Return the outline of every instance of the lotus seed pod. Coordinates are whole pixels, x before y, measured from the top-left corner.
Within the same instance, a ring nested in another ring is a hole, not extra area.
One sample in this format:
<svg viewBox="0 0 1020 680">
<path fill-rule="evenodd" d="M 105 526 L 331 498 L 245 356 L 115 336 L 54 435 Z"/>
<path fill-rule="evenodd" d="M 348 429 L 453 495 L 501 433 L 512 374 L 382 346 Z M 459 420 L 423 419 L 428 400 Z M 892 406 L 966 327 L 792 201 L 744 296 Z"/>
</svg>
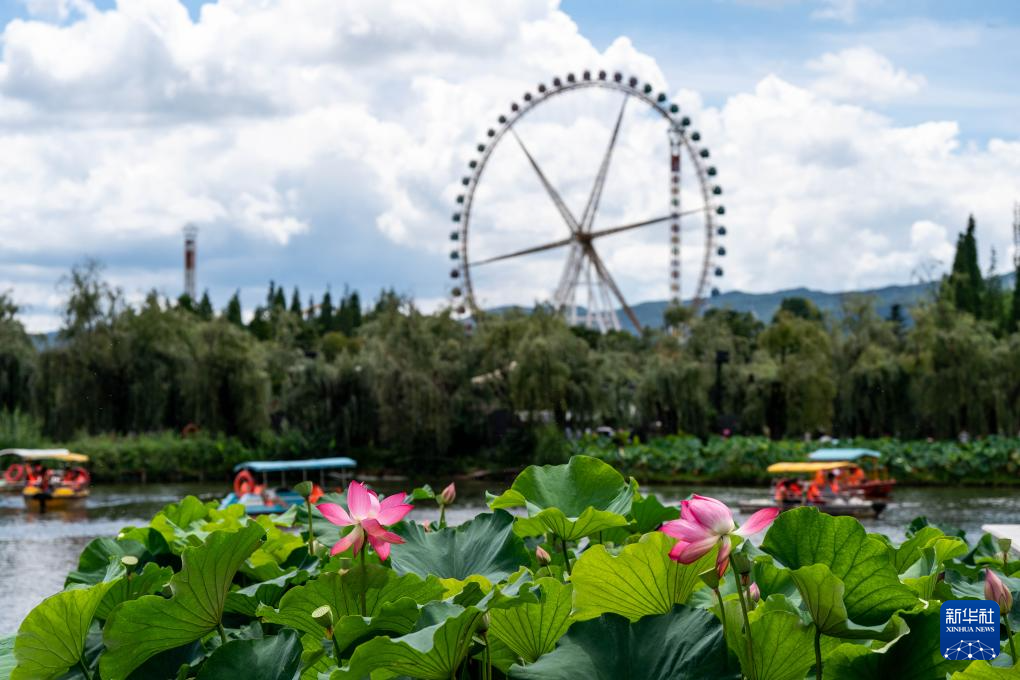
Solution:
<svg viewBox="0 0 1020 680">
<path fill-rule="evenodd" d="M 714 567 L 699 574 L 700 580 L 707 586 L 712 589 L 717 589 L 720 583 L 720 579 L 716 569 Z"/>
<path fill-rule="evenodd" d="M 333 626 L 333 616 L 331 608 L 329 605 L 322 605 L 311 612 L 312 617 L 319 625 L 328 630 Z"/>
<path fill-rule="evenodd" d="M 304 481 L 294 486 L 293 490 L 303 498 L 307 500 L 311 495 L 313 491 L 313 486 L 312 482 L 308 481 Z"/>
</svg>

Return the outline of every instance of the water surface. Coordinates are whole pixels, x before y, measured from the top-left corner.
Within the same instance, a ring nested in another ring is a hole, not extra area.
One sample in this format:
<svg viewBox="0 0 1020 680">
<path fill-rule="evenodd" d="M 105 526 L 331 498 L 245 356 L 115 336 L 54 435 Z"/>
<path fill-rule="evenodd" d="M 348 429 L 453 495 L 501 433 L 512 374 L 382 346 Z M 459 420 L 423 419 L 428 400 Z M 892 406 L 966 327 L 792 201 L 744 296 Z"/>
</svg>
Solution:
<svg viewBox="0 0 1020 680">
<path fill-rule="evenodd" d="M 100 486 L 94 489 L 86 508 L 75 513 L 51 513 L 41 516 L 24 510 L 20 496 L 0 494 L 0 591 L 3 595 L 0 611 L 0 637 L 14 633 L 23 617 L 43 598 L 61 589 L 67 572 L 76 566 L 79 553 L 90 540 L 99 536 L 115 536 L 122 526 L 145 524 L 161 507 L 190 493 L 205 499 L 215 498 L 228 490 L 222 485 L 180 484 L 150 486 Z M 877 520 L 865 520 L 867 530 L 884 532 L 897 541 L 902 540 L 906 524 L 918 515 L 959 527 L 976 537 L 983 523 L 1020 523 L 1020 494 L 1014 490 L 951 488 L 898 489 L 895 503 Z M 675 502 L 695 492 L 713 496 L 733 505 L 742 498 L 766 496 L 762 488 L 701 486 L 657 486 L 652 489 L 665 502 Z M 451 524 L 466 521 L 485 508 L 485 490 L 501 491 L 506 485 L 501 482 L 467 482 L 458 484 L 458 502 L 447 514 Z M 411 518 L 435 520 L 439 517 L 434 505 L 428 504 L 413 512 Z M 381 491 L 410 490 L 411 484 L 377 484 Z M 432 481 L 433 489 L 442 488 L 446 481 Z"/>
</svg>

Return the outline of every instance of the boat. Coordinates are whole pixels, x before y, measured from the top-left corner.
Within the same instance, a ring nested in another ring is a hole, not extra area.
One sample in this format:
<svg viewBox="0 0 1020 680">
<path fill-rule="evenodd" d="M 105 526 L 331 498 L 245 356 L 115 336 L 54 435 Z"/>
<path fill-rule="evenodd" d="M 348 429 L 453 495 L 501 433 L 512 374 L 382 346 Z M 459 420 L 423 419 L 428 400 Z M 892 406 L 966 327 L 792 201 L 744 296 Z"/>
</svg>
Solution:
<svg viewBox="0 0 1020 680">
<path fill-rule="evenodd" d="M 345 485 L 350 478 L 350 471 L 357 466 L 356 461 L 348 456 L 316 459 L 277 461 L 248 461 L 236 465 L 232 492 L 221 501 L 220 510 L 235 505 L 243 505 L 247 515 L 273 514 L 284 512 L 290 507 L 304 502 L 304 498 L 294 491 L 288 484 L 287 477 L 289 472 L 294 483 L 309 480 L 309 472 L 318 472 L 318 483 L 313 482 L 313 491 L 310 498 L 314 502 L 323 492 L 327 485 L 326 478 L 328 471 L 339 471 L 339 481 Z"/>
<path fill-rule="evenodd" d="M 851 464 L 851 472 L 855 466 L 865 472 L 865 478 L 852 485 L 844 485 L 847 493 L 858 495 L 866 499 L 890 499 L 896 480 L 889 477 L 887 469 L 880 462 L 881 454 L 874 450 L 859 448 L 829 448 L 815 451 L 808 455 L 809 461 L 818 462 L 846 462 Z"/>
<path fill-rule="evenodd" d="M 67 449 L 41 449 L 10 448 L 0 450 L 0 462 L 10 458 L 11 461 L 4 470 L 0 483 L 0 493 L 21 493 L 28 483 L 33 471 L 34 466 L 46 460 L 51 460 L 69 453 Z"/>
<path fill-rule="evenodd" d="M 853 491 L 853 485 L 848 483 L 840 487 L 836 480 L 845 473 L 849 479 L 852 468 L 860 469 L 857 465 L 845 460 L 828 461 L 782 462 L 771 465 L 767 468 L 769 473 L 779 476 L 773 487 L 772 498 L 750 499 L 737 503 L 741 513 L 752 513 L 764 508 L 779 507 L 781 511 L 799 507 L 814 507 L 827 514 L 839 516 L 851 516 L 859 519 L 878 518 L 888 505 L 887 500 L 865 498 L 862 494 Z M 814 481 L 811 485 L 801 484 L 797 478 L 801 475 L 814 475 Z M 828 486 L 823 485 L 826 480 L 832 480 Z"/>
<path fill-rule="evenodd" d="M 84 506 L 90 494 L 90 475 L 83 465 L 89 461 L 89 456 L 64 450 L 38 450 L 16 449 L 2 452 L 17 455 L 21 458 L 24 475 L 24 484 L 20 490 L 27 509 L 40 512 L 67 510 L 79 508 Z"/>
<path fill-rule="evenodd" d="M 806 502 L 782 502 L 781 511 L 804 506 L 814 507 L 822 512 L 835 516 L 850 516 L 860 519 L 871 519 L 878 518 L 882 511 L 887 507 L 887 503 L 880 501 L 865 501 L 861 499 L 839 499 L 829 502 L 812 503 Z M 772 499 L 754 499 L 739 502 L 738 507 L 742 513 L 749 514 L 765 508 L 775 507 L 778 503 Z"/>
</svg>

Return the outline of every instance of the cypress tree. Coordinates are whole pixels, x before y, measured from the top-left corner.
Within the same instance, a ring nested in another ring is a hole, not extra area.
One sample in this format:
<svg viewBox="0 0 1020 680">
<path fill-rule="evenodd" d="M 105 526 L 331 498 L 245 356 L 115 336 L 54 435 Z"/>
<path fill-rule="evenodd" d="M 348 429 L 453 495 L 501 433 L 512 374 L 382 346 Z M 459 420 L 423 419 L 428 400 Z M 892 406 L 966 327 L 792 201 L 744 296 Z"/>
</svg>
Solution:
<svg viewBox="0 0 1020 680">
<path fill-rule="evenodd" d="M 978 253 L 975 233 L 976 225 L 973 215 L 970 215 L 966 231 L 958 236 L 957 248 L 949 281 L 954 303 L 957 309 L 970 313 L 977 318 L 981 318 L 983 310 L 982 305 L 984 294 L 984 283 L 978 262 Z"/>
<path fill-rule="evenodd" d="M 302 318 L 302 310 L 301 306 L 299 289 L 295 285 L 291 300 L 290 311 L 299 318 Z"/>
<path fill-rule="evenodd" d="M 362 312 L 360 302 L 360 297 L 357 291 L 354 291 L 350 294 L 348 306 L 350 310 L 351 322 L 351 327 L 352 331 L 360 327 L 362 320 Z"/>
<path fill-rule="evenodd" d="M 1014 286 L 1007 330 L 1013 332 L 1020 330 L 1020 255 L 1018 255 L 1018 260 L 1014 275 Z"/>
<path fill-rule="evenodd" d="M 287 307 L 283 287 L 276 288 L 276 290 L 271 307 L 273 311 L 284 311 Z"/>
<path fill-rule="evenodd" d="M 204 320 L 211 320 L 214 314 L 213 307 L 207 290 L 205 290 L 196 310 L 199 316 Z"/>
<path fill-rule="evenodd" d="M 239 291 L 235 291 L 234 295 L 230 299 L 224 311 L 224 318 L 229 322 L 239 327 L 243 327 L 242 310 L 241 303 L 239 297 Z"/>
<path fill-rule="evenodd" d="M 329 332 L 332 328 L 334 323 L 333 305 L 330 291 L 328 288 L 325 294 L 324 294 L 320 308 L 319 320 L 320 330 L 323 333 Z"/>
</svg>

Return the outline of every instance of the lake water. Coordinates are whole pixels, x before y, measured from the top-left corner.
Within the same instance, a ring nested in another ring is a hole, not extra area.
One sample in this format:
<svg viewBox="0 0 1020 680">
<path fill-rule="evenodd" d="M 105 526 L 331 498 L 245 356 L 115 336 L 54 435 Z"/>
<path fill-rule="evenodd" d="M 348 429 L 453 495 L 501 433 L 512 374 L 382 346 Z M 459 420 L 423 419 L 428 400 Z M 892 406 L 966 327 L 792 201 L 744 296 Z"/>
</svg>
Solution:
<svg viewBox="0 0 1020 680">
<path fill-rule="evenodd" d="M 0 609 L 0 637 L 14 633 L 23 617 L 43 598 L 60 590 L 67 572 L 76 566 L 79 553 L 90 540 L 99 536 L 115 536 L 122 526 L 144 524 L 162 507 L 190 493 L 210 500 L 225 492 L 225 486 L 190 484 L 151 486 L 98 486 L 85 509 L 75 514 L 52 513 L 42 516 L 24 511 L 20 496 L 0 494 L 0 591 L 3 605 Z M 955 488 L 898 489 L 895 501 L 878 520 L 865 520 L 868 531 L 881 531 L 897 541 L 902 540 L 905 526 L 914 516 L 925 515 L 935 521 L 961 527 L 975 539 L 984 523 L 1020 523 L 1020 494 L 1016 490 Z M 766 495 L 762 488 L 685 486 L 657 486 L 652 490 L 665 502 L 675 502 L 696 491 L 734 505 L 739 499 Z M 506 486 L 500 482 L 458 482 L 458 503 L 447 512 L 451 524 L 466 521 L 485 508 L 484 495 L 486 488 L 497 492 Z M 436 520 L 439 516 L 433 504 L 412 512 L 411 518 Z M 381 491 L 410 490 L 410 485 L 377 484 Z M 445 482 L 432 481 L 433 488 L 441 489 Z"/>
</svg>

